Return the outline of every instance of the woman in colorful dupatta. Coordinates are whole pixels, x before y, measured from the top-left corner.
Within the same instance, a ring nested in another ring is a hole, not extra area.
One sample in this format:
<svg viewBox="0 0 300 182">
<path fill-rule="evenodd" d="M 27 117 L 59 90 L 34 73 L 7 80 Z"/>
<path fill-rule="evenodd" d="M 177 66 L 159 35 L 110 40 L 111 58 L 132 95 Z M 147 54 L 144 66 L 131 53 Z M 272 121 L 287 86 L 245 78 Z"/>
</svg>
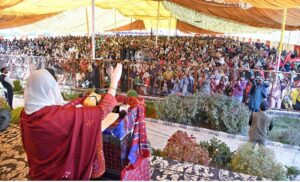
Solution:
<svg viewBox="0 0 300 182">
<path fill-rule="evenodd" d="M 44 69 L 34 71 L 30 76 L 24 93 L 25 99 L 25 107 L 21 115 L 20 126 L 22 137 L 23 146 L 28 158 L 30 180 L 87 180 L 100 177 L 105 172 L 105 166 L 102 145 L 101 122 L 113 109 L 117 103 L 115 98 L 116 88 L 122 72 L 122 65 L 118 64 L 116 68 L 111 73 L 111 83 L 109 91 L 98 106 L 90 107 L 76 107 L 75 105 L 83 102 L 84 98 L 73 101 L 63 106 L 63 101 L 58 84 L 48 70 Z"/>
</svg>

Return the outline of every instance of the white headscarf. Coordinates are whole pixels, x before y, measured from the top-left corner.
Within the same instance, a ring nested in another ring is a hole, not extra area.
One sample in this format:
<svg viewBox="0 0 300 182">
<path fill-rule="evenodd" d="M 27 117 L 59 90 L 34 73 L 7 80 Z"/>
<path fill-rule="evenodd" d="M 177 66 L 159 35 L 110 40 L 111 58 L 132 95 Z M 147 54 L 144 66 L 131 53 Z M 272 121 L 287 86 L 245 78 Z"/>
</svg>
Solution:
<svg viewBox="0 0 300 182">
<path fill-rule="evenodd" d="M 59 86 L 55 79 L 54 78 L 47 69 L 41 69 L 39 70 L 33 71 L 31 75 L 30 75 L 24 92 L 25 102 L 25 110 L 26 114 L 31 114 L 43 108 L 43 107 L 55 105 L 63 105 L 63 98 L 60 92 Z"/>
</svg>

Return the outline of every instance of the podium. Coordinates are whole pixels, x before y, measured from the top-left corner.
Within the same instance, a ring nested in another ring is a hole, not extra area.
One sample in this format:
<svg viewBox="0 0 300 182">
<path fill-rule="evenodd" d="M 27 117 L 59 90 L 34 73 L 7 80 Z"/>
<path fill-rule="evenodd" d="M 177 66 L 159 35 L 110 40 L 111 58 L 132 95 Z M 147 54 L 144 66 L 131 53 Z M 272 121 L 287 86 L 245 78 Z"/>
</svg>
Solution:
<svg viewBox="0 0 300 182">
<path fill-rule="evenodd" d="M 130 98 L 122 96 L 116 96 L 117 101 L 131 106 L 128 110 L 127 114 L 122 118 L 115 118 L 119 115 L 115 113 L 109 114 L 102 122 L 102 129 L 103 149 L 105 160 L 106 170 L 104 174 L 100 179 L 105 180 L 122 180 L 123 177 L 125 181 L 126 180 L 135 180 L 129 176 L 140 176 L 139 180 L 150 180 L 150 164 L 143 162 L 138 162 L 142 156 L 143 160 L 145 155 L 144 153 L 138 155 L 137 160 L 132 160 L 136 157 L 134 154 L 141 151 L 146 151 L 150 158 L 150 147 L 148 143 L 141 143 L 137 142 L 139 138 L 136 138 L 137 135 L 141 136 L 139 132 L 142 130 L 138 127 L 144 126 L 143 136 L 146 136 L 145 128 L 144 113 L 144 106 L 139 105 L 144 103 L 143 99 L 134 98 Z M 132 166 L 132 161 L 137 162 Z M 144 149 L 144 145 L 147 145 L 146 149 Z M 140 166 L 143 171 L 139 170 Z M 124 173 L 126 177 L 122 176 Z M 141 145 L 143 148 L 139 148 Z M 143 173 L 141 175 L 138 173 Z M 136 174 L 138 175 L 131 175 Z"/>
</svg>

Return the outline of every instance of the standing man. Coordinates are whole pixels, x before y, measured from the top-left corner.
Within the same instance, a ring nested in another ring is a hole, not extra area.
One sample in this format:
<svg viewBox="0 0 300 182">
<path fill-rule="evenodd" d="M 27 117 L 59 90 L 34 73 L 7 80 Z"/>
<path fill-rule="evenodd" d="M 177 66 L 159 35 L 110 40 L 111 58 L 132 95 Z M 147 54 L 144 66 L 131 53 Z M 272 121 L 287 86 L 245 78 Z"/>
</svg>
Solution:
<svg viewBox="0 0 300 182">
<path fill-rule="evenodd" d="M 272 130 L 273 125 L 272 121 L 272 117 L 269 116 L 266 112 L 268 109 L 268 103 L 267 101 L 263 101 L 260 105 L 260 112 L 253 112 L 250 117 L 249 123 L 250 127 L 249 134 L 249 141 L 255 144 L 264 145 L 265 145 L 268 138 L 268 132 Z"/>
<path fill-rule="evenodd" d="M 259 110 L 260 105 L 264 99 L 266 99 L 268 95 L 267 90 L 268 86 L 269 88 L 269 83 L 267 82 L 263 82 L 263 81 L 262 77 L 258 76 L 257 77 L 253 84 L 249 94 L 250 100 L 249 107 L 252 112 L 258 112 Z"/>
<path fill-rule="evenodd" d="M 0 73 L 1 71 L 0 80 L 1 83 L 5 89 L 5 96 L 7 100 L 9 105 L 10 105 L 11 109 L 13 109 L 13 84 L 9 77 L 7 76 L 8 72 L 8 71 L 5 67 L 1 68 Z"/>
</svg>

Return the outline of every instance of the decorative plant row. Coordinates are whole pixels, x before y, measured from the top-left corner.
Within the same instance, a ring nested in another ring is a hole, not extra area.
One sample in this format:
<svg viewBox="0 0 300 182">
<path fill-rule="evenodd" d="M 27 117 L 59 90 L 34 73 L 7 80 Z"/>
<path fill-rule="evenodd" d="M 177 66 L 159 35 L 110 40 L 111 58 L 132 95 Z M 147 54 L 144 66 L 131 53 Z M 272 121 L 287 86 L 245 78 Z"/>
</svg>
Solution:
<svg viewBox="0 0 300 182">
<path fill-rule="evenodd" d="M 216 95 L 208 97 L 207 95 L 198 95 L 186 97 L 180 97 L 176 95 L 169 95 L 169 96 L 156 102 L 156 110 L 158 118 L 164 120 L 190 125 L 199 126 L 205 126 L 211 129 L 228 132 L 235 134 L 240 133 L 247 125 L 249 120 L 250 114 L 248 107 L 239 103 L 235 101 L 230 97 L 225 96 L 221 95 Z"/>
<path fill-rule="evenodd" d="M 277 180 L 283 180 L 292 179 L 300 173 L 298 168 L 294 167 L 287 167 L 286 166 L 287 170 L 280 164 L 275 161 L 275 156 L 272 150 L 261 146 L 255 146 L 250 143 L 245 144 L 239 147 L 236 152 L 231 152 L 229 147 L 223 142 L 215 138 L 212 139 L 208 142 L 200 142 L 200 144 L 197 144 L 194 137 L 189 135 L 185 132 L 181 131 L 177 131 L 170 137 L 166 146 L 163 151 L 157 150 L 153 151 L 153 155 L 157 155 L 179 161 L 184 162 L 191 162 L 203 165 L 220 168 L 224 168 L 236 172 L 243 173 L 255 176 L 263 177 L 268 179 Z"/>
</svg>

